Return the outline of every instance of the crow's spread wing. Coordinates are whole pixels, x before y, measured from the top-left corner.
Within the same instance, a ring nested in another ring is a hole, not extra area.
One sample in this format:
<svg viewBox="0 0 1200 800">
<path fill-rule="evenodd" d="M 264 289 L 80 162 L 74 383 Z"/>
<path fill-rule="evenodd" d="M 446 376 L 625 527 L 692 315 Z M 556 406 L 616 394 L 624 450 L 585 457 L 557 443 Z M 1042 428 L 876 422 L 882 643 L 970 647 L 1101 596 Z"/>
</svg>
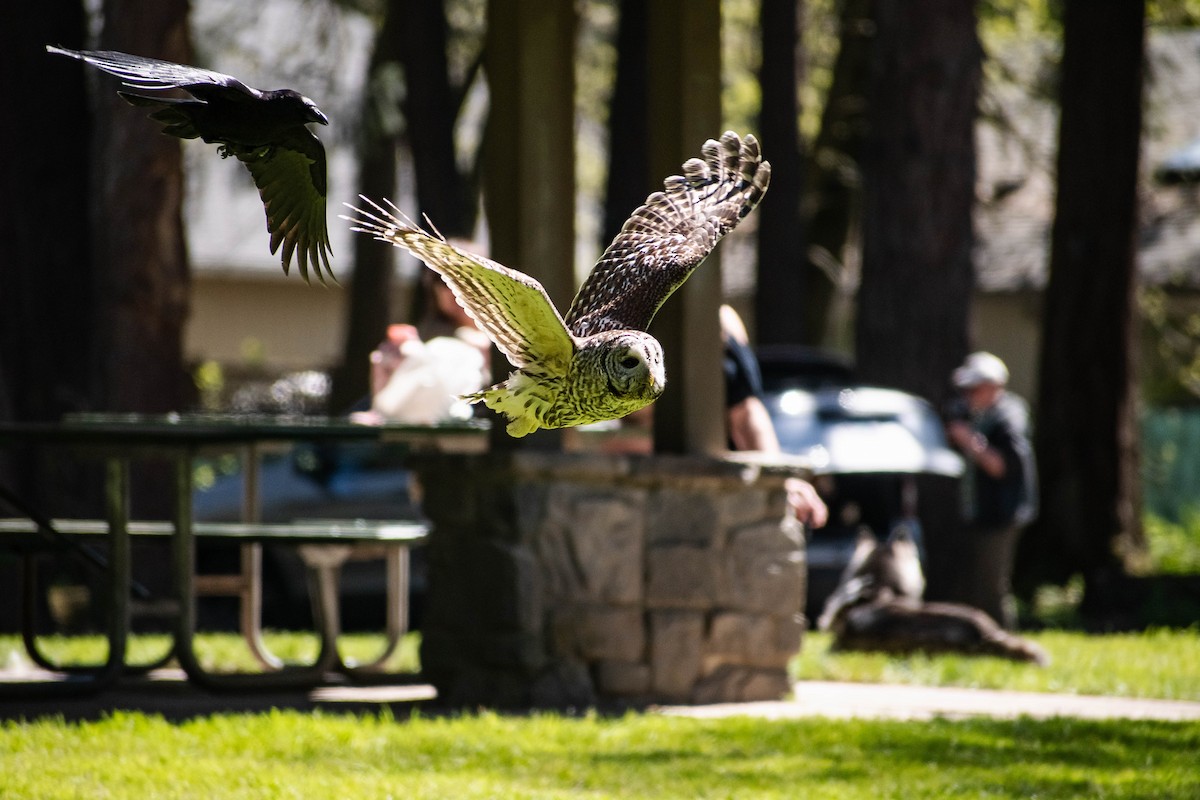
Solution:
<svg viewBox="0 0 1200 800">
<path fill-rule="evenodd" d="M 326 161 L 324 148 L 319 139 L 306 129 L 301 128 L 296 133 L 287 137 L 277 145 L 251 149 L 226 146 L 228 150 L 247 166 L 259 191 L 265 209 L 272 255 L 282 246 L 281 260 L 284 272 L 288 273 L 292 255 L 296 254 L 301 275 L 307 282 L 309 262 L 323 284 L 327 276 L 334 278 L 329 265 L 329 237 L 326 222 Z"/>
<path fill-rule="evenodd" d="M 163 90 L 175 88 L 187 89 L 198 96 L 203 96 L 203 87 L 208 86 L 234 90 L 254 96 L 261 94 L 256 90 L 247 86 L 235 77 L 214 71 L 113 51 L 76 51 L 47 44 L 47 51 L 81 60 L 121 79 L 126 86 L 143 90 Z"/>
<path fill-rule="evenodd" d="M 329 122 L 312 101 L 289 89 L 261 92 L 228 75 L 214 71 L 113 51 L 78 51 L 47 45 L 48 52 L 76 58 L 122 79 L 125 86 L 140 90 L 185 89 L 195 100 L 117 92 L 132 105 L 151 108 L 150 118 L 162 124 L 164 133 L 181 138 L 201 138 L 207 142 L 220 144 L 222 155 L 234 155 L 249 168 L 265 208 L 272 255 L 282 248 L 281 259 L 285 275 L 295 253 L 303 279 L 308 280 L 309 263 L 322 283 L 333 276 L 329 266 L 330 252 L 326 219 L 326 155 L 320 140 L 305 127 L 308 122 Z"/>
</svg>

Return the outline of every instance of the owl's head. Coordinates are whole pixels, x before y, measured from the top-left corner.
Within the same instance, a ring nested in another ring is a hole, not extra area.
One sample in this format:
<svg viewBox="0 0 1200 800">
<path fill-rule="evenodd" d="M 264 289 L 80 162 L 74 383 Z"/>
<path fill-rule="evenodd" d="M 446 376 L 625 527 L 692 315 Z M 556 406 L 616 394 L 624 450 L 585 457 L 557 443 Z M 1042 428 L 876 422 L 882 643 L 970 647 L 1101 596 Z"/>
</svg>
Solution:
<svg viewBox="0 0 1200 800">
<path fill-rule="evenodd" d="M 631 400 L 637 399 L 649 402 L 661 395 L 665 387 L 665 375 L 662 347 L 656 339 L 645 332 L 631 330 L 611 332 L 606 336 L 601 334 L 607 340 L 603 349 L 602 366 L 610 391 L 618 397 Z"/>
</svg>

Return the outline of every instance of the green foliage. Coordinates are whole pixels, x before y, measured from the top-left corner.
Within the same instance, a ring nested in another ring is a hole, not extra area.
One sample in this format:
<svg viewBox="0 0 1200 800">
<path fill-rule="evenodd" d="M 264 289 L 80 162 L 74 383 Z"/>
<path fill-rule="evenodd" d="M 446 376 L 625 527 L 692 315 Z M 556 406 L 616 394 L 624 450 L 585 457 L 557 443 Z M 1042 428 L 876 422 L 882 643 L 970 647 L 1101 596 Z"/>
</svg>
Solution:
<svg viewBox="0 0 1200 800">
<path fill-rule="evenodd" d="M 222 405 L 222 397 L 226 383 L 224 373 L 220 363 L 211 358 L 200 363 L 193 371 L 193 381 L 198 394 L 200 408 L 206 411 L 219 411 Z"/>
<path fill-rule="evenodd" d="M 1061 34 L 1062 0 L 986 0 L 979 4 L 980 36 L 986 40 L 1021 39 L 1032 35 L 1057 36 Z"/>
<path fill-rule="evenodd" d="M 761 92 L 757 77 L 761 64 L 761 40 L 758 24 L 758 3 L 753 0 L 721 0 L 722 32 L 722 104 L 723 126 L 739 131 L 757 131 Z"/>
<path fill-rule="evenodd" d="M 363 717 L 278 711 L 263 714 L 217 716 L 173 724 L 159 717 L 121 713 L 97 722 L 67 724 L 52 719 L 0 727 L 0 766 L 6 798 L 136 797 L 143 798 L 525 798 L 959 798 L 1196 797 L 1200 782 L 1193 760 L 1200 745 L 1200 723 L 1067 720 L 884 722 L 819 720 L 766 721 L 752 718 L 706 720 L 630 714 L 622 717 L 502 716 L 491 713 L 398 721 L 387 714 Z"/>
<path fill-rule="evenodd" d="M 1149 550 L 1150 572 L 1157 574 L 1172 574 L 1179 575 L 1200 574 L 1200 504 L 1183 508 L 1181 522 L 1175 523 L 1159 517 L 1147 515 L 1145 523 L 1145 531 Z"/>
<path fill-rule="evenodd" d="M 1141 468 L 1145 508 L 1148 514 L 1157 516 L 1168 522 L 1181 523 L 1190 510 L 1193 517 L 1200 511 L 1200 495 L 1196 492 L 1200 484 L 1200 407 L 1176 407 L 1172 408 L 1152 408 L 1145 411 L 1140 420 L 1142 449 Z M 1151 521 L 1147 521 L 1147 528 L 1151 527 Z"/>
<path fill-rule="evenodd" d="M 1200 26 L 1200 0 L 1148 0 L 1146 8 L 1148 22 L 1152 27 L 1175 28 L 1190 28 Z"/>
<path fill-rule="evenodd" d="M 1140 286 L 1136 298 L 1144 329 L 1143 338 L 1146 343 L 1145 361 L 1150 368 L 1142 381 L 1143 394 L 1149 404 L 1166 405 L 1193 402 L 1200 397 L 1200 307 L 1183 299 L 1188 295 L 1184 286 Z"/>
<path fill-rule="evenodd" d="M 897 657 L 879 653 L 831 653 L 829 633 L 809 633 L 791 668 L 796 679 L 896 683 L 1151 698 L 1200 701 L 1200 669 L 1181 669 L 1181 665 L 1200 664 L 1200 629 L 1185 630 L 1156 629 L 1145 633 L 1090 636 L 1058 630 L 1027 634 L 1028 638 L 1042 646 L 1050 656 L 1051 664 L 1043 668 L 1001 659 L 952 655 Z"/>
</svg>

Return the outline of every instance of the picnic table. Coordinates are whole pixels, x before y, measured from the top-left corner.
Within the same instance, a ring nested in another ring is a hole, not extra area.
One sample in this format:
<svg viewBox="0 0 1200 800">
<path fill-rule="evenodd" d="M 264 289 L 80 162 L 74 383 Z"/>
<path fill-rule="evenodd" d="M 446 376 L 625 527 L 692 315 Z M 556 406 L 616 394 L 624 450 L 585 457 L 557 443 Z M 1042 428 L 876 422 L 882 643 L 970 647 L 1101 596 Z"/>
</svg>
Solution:
<svg viewBox="0 0 1200 800">
<path fill-rule="evenodd" d="M 43 519 L 34 510 L 21 517 L 0 519 L 0 545 L 22 553 L 26 563 L 23 599 L 23 637 L 28 654 L 38 664 L 65 676 L 36 687 L 58 692 L 89 692 L 101 690 L 135 669 L 126 663 L 126 647 L 131 625 L 132 537 L 155 536 L 169 539 L 173 596 L 167 605 L 172 624 L 172 648 L 158 665 L 174 656 L 191 682 L 214 690 L 263 689 L 317 685 L 332 671 L 354 676 L 380 668 L 407 626 L 407 549 L 423 541 L 429 528 L 422 520 L 306 520 L 282 524 L 264 524 L 258 520 L 260 448 L 272 443 L 399 442 L 413 449 L 478 450 L 486 446 L 486 427 L 471 422 L 430 426 L 356 424 L 344 418 L 283 417 L 262 415 L 74 415 L 52 423 L 0 422 L 0 446 L 26 445 L 55 451 L 68 458 L 101 458 L 104 463 L 104 520 Z M 104 572 L 105 635 L 109 650 L 104 664 L 66 668 L 52 663 L 38 647 L 36 612 L 38 598 L 35 559 L 46 550 L 47 537 L 62 539 L 78 549 L 77 537 L 102 537 L 107 543 L 107 558 L 92 558 Z M 261 624 L 261 545 L 267 541 L 297 546 L 309 571 L 314 623 L 321 641 L 317 658 L 309 665 L 284 665 L 263 646 Z M 338 654 L 339 615 L 337 583 L 339 568 L 357 546 L 369 543 L 382 548 L 387 565 L 387 647 L 373 663 L 356 667 L 343 663 Z M 240 599 L 242 635 L 263 669 L 256 673 L 218 673 L 205 668 L 196 652 L 196 599 L 199 594 L 230 594 Z M 193 515 L 194 461 L 202 452 L 240 451 L 244 470 L 243 519 L 236 523 L 196 522 Z M 166 460 L 174 471 L 170 520 L 131 520 L 129 504 L 131 462 L 147 459 Z M 229 575 L 196 575 L 195 550 L 197 538 L 241 544 L 241 572 Z M 30 681 L 0 683 L 0 695 L 31 692 Z"/>
</svg>

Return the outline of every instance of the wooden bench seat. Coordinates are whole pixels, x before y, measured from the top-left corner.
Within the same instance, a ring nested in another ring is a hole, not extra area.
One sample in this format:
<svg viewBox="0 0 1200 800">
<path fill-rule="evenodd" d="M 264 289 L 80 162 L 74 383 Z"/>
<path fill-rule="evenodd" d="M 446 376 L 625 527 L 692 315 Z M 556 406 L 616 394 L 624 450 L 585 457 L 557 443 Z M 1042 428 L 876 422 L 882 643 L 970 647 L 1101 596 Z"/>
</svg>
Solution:
<svg viewBox="0 0 1200 800">
<path fill-rule="evenodd" d="M 324 544 L 382 542 L 417 544 L 428 535 L 429 528 L 427 523 L 416 521 L 320 520 L 304 520 L 291 523 L 194 522 L 192 527 L 195 537 L 266 543 L 274 541 L 292 544 Z M 55 519 L 50 522 L 62 534 L 101 535 L 108 533 L 108 522 L 97 519 Z M 167 536 L 174 531 L 173 523 L 165 521 L 130 521 L 127 526 L 131 535 Z M 0 522 L 0 533 L 35 534 L 39 531 L 37 524 L 26 518 L 2 518 Z"/>
</svg>

